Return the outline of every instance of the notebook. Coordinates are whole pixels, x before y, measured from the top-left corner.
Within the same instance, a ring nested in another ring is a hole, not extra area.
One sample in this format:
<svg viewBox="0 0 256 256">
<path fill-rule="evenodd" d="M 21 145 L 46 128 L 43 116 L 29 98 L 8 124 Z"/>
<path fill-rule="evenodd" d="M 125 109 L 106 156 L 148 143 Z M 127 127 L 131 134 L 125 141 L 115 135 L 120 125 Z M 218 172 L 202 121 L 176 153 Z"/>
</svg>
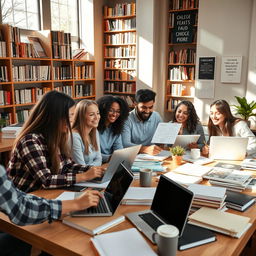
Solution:
<svg viewBox="0 0 256 256">
<path fill-rule="evenodd" d="M 173 145 L 173 146 L 177 146 L 178 145 L 182 147 L 187 148 L 188 144 L 192 143 L 196 143 L 198 140 L 200 136 L 201 135 L 196 134 L 194 135 L 177 135 L 175 142 Z"/>
<path fill-rule="evenodd" d="M 73 212 L 70 214 L 73 216 L 112 216 L 115 212 L 120 203 L 133 180 L 133 174 L 121 163 L 120 163 L 112 178 L 107 187 L 103 193 L 103 198 L 101 198 L 97 207 L 91 207 L 87 209 L 79 211 Z"/>
<path fill-rule="evenodd" d="M 246 151 L 248 142 L 248 138 L 237 137 L 221 136 L 211 136 L 210 140 L 209 157 L 209 158 L 213 159 L 232 160 L 242 160 L 244 159 L 246 155 Z"/>
<path fill-rule="evenodd" d="M 186 222 L 193 198 L 193 192 L 192 192 L 173 181 L 167 177 L 163 175 L 161 175 L 153 200 L 150 210 L 143 211 L 130 213 L 126 214 L 126 216 L 153 244 L 152 236 L 156 231 L 159 226 L 163 224 L 169 224 L 173 225 L 177 227 L 179 231 L 179 237 L 182 237 L 184 228 L 186 227 L 186 232 L 191 233 L 191 228 L 189 224 L 186 224 Z M 215 236 L 216 235 L 212 234 L 211 241 L 215 241 Z M 182 245 L 191 244 L 189 241 L 184 242 L 184 239 Z M 192 236 L 186 234 L 185 237 Z M 202 243 L 206 243 L 205 241 Z"/>
<path fill-rule="evenodd" d="M 117 150 L 116 149 L 112 155 L 106 171 L 105 171 L 103 176 L 99 178 L 94 178 L 96 179 L 91 180 L 91 182 L 102 183 L 109 181 L 112 177 L 113 176 L 116 169 L 120 163 L 122 163 L 127 167 L 125 168 L 131 169 L 131 167 L 140 149 L 141 145 L 138 145 L 134 146 Z"/>
</svg>

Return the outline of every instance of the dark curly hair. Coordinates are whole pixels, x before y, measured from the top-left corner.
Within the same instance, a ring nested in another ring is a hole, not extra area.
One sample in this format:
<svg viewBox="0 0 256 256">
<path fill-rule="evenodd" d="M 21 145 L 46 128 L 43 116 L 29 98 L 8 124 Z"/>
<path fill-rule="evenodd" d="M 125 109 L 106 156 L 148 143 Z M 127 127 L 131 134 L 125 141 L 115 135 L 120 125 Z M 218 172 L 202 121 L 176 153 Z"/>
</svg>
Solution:
<svg viewBox="0 0 256 256">
<path fill-rule="evenodd" d="M 173 120 L 171 121 L 176 122 L 177 122 L 176 117 L 176 113 L 179 107 L 179 106 L 183 105 L 187 106 L 188 118 L 186 122 L 186 127 L 189 133 L 193 133 L 196 129 L 196 127 L 199 122 L 199 117 L 197 115 L 196 111 L 192 102 L 183 100 L 185 101 L 181 101 L 176 107 L 174 111 Z"/>
<path fill-rule="evenodd" d="M 101 116 L 98 127 L 98 130 L 101 134 L 106 128 L 106 122 L 108 115 L 109 109 L 110 111 L 111 106 L 114 102 L 118 103 L 120 107 L 120 114 L 116 121 L 112 123 L 111 128 L 114 135 L 118 135 L 122 133 L 123 128 L 125 120 L 128 118 L 129 112 L 129 107 L 126 101 L 119 97 L 110 95 L 106 95 L 98 99 L 97 102 Z"/>
</svg>

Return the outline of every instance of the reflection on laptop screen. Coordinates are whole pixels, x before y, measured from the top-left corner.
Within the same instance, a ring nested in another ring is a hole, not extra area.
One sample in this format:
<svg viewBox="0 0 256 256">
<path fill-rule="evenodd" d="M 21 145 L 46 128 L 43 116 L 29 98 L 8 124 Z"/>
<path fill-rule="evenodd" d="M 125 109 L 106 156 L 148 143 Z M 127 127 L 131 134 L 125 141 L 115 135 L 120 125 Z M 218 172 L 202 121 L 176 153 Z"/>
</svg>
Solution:
<svg viewBox="0 0 256 256">
<path fill-rule="evenodd" d="M 111 180 L 104 193 L 107 201 L 108 201 L 110 207 L 112 212 L 114 212 L 118 206 L 129 187 L 133 179 L 133 176 L 131 172 L 127 170 L 125 166 L 122 164 L 120 164 L 114 175 Z"/>
<path fill-rule="evenodd" d="M 156 214 L 162 218 L 166 223 L 176 226 L 179 230 L 179 235 L 181 236 L 186 223 L 186 219 L 188 215 L 192 201 L 193 197 L 193 193 L 165 176 L 161 175 L 154 198 L 152 203 L 151 210 Z"/>
</svg>

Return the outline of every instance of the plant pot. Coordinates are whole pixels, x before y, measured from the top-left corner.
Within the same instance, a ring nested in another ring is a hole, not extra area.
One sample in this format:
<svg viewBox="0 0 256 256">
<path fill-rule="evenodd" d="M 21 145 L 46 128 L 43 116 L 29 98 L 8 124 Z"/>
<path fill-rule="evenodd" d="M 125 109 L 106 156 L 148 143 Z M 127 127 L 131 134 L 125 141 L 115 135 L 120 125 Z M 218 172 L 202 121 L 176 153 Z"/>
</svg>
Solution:
<svg viewBox="0 0 256 256">
<path fill-rule="evenodd" d="M 175 165 L 181 165 L 183 157 L 182 156 L 174 155 L 176 156 L 172 156 L 173 161 Z"/>
</svg>

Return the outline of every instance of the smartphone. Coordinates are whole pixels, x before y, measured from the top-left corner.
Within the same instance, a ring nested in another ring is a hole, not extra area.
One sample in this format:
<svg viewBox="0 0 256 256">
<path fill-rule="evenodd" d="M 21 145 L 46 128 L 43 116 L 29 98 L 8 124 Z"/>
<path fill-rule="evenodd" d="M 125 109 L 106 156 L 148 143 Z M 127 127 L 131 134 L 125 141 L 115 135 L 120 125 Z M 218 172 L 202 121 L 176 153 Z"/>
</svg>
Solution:
<svg viewBox="0 0 256 256">
<path fill-rule="evenodd" d="M 65 190 L 77 192 L 81 192 L 88 188 L 89 187 L 84 186 L 80 186 L 72 185 L 68 187 L 65 187 Z"/>
</svg>

